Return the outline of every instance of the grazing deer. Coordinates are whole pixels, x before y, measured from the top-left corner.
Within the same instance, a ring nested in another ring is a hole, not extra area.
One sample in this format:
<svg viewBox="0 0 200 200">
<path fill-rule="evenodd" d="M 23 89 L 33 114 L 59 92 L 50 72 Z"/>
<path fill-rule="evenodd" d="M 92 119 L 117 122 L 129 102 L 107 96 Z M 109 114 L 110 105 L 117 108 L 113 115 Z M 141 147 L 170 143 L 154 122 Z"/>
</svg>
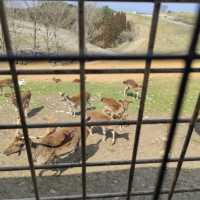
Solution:
<svg viewBox="0 0 200 200">
<path fill-rule="evenodd" d="M 95 121 L 93 122 L 100 121 L 111 121 L 113 118 L 113 116 L 109 116 L 99 111 L 90 111 L 85 114 L 87 115 L 89 122 Z M 116 132 L 115 130 L 117 126 L 109 125 L 111 126 L 101 126 L 103 135 L 103 141 L 106 141 L 106 135 L 107 131 L 109 131 L 110 130 L 112 134 L 112 143 L 114 146 L 116 139 Z M 96 126 L 88 126 L 90 135 L 93 135 L 93 127 L 98 127 Z M 113 119 L 124 119 L 125 116 L 119 115 L 115 115 L 115 118 Z"/>
<path fill-rule="evenodd" d="M 52 80 L 56 83 L 58 83 L 62 81 L 61 79 L 53 77 Z"/>
<path fill-rule="evenodd" d="M 74 83 L 80 83 L 80 79 L 77 78 L 72 81 Z"/>
<path fill-rule="evenodd" d="M 124 96 L 128 95 L 127 94 L 127 92 L 130 88 L 131 89 L 135 92 L 136 92 L 136 97 L 138 100 L 139 96 L 140 91 L 141 93 L 142 86 L 138 84 L 135 80 L 129 79 L 124 81 L 123 80 L 123 84 L 126 86 L 124 90 Z"/>
<path fill-rule="evenodd" d="M 71 82 L 75 83 L 79 83 L 80 85 L 81 80 L 78 78 L 76 78 Z M 86 76 L 85 79 L 86 81 Z"/>
<path fill-rule="evenodd" d="M 26 91 L 22 91 L 21 94 L 21 98 L 24 111 L 26 118 L 28 114 L 28 110 L 32 94 L 30 90 Z M 12 98 L 11 99 L 11 103 L 12 102 L 16 109 L 16 112 L 18 108 L 17 105 L 16 97 L 14 93 L 8 93 L 3 96 L 8 97 Z"/>
<path fill-rule="evenodd" d="M 29 137 L 31 147 L 33 151 L 33 154 L 34 162 L 39 165 L 41 164 L 45 164 L 53 162 L 62 156 L 75 152 L 80 145 L 81 134 L 80 127 L 68 127 L 66 128 L 61 128 L 51 129 L 45 136 L 41 137 Z M 17 152 L 19 156 L 24 148 L 25 150 L 25 141 L 23 136 L 18 132 L 14 139 L 14 141 L 7 147 L 3 153 L 8 156 Z M 86 139 L 89 134 L 89 132 L 86 128 Z M 33 139 L 39 139 L 39 141 L 33 141 Z"/>
<path fill-rule="evenodd" d="M 3 95 L 3 89 L 4 87 L 8 87 L 13 88 L 13 84 L 12 79 L 8 79 L 10 78 L 6 79 L 0 80 L 0 85 L 1 95 Z"/>
<path fill-rule="evenodd" d="M 103 111 L 104 113 L 113 117 L 113 119 L 116 114 L 116 116 L 120 115 L 123 116 L 128 109 L 129 104 L 133 102 L 131 101 L 129 101 L 125 99 L 126 100 L 120 100 L 116 101 L 116 100 L 112 98 L 108 98 L 104 97 L 102 99 L 101 97 L 101 102 L 103 103 L 105 107 Z"/>
<path fill-rule="evenodd" d="M 65 93 L 60 93 L 60 94 L 63 98 L 67 105 L 69 111 L 71 115 L 75 117 L 77 111 L 77 109 L 79 113 L 80 112 L 80 108 L 81 98 L 80 94 L 75 95 L 70 97 L 70 96 L 63 94 Z M 87 92 L 85 93 L 86 103 L 90 104 L 90 102 L 89 101 L 91 96 L 90 93 Z"/>
</svg>

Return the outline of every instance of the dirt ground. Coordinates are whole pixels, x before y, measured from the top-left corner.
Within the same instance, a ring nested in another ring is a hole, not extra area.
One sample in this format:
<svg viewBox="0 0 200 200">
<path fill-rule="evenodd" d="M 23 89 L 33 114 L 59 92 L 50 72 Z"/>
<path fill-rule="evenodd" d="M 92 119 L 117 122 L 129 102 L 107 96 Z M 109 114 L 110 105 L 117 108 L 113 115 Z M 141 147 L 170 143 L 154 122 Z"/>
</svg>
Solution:
<svg viewBox="0 0 200 200">
<path fill-rule="evenodd" d="M 88 137 L 87 142 L 87 153 L 86 158 L 88 162 L 116 160 L 130 160 L 134 142 L 135 126 L 124 127 L 122 131 L 119 131 L 119 127 L 114 127 L 118 133 L 117 140 L 115 145 L 111 145 L 111 135 L 108 134 L 107 142 L 103 142 L 101 133 Z M 123 166 L 87 167 L 87 193 L 93 193 L 116 192 L 126 192 L 128 183 L 129 168 L 128 164 Z M 81 168 L 72 168 L 68 169 L 62 169 L 62 175 L 59 177 L 54 176 L 55 171 L 49 170 L 44 172 L 43 176 L 38 178 L 38 182 L 40 195 L 45 196 L 73 195 L 81 193 Z M 137 159 L 142 159 L 161 158 L 163 154 L 163 149 L 165 144 L 168 131 L 168 125 L 143 125 Z M 17 172 L 0 172 L 0 199 L 34 197 L 29 171 L 19 171 Z M 57 103 L 61 100 L 54 96 L 45 96 L 39 101 L 42 105 L 30 108 L 29 116 L 26 120 L 31 123 L 42 122 L 46 122 L 47 116 L 57 121 L 62 122 L 75 120 L 79 120 L 79 116 L 75 119 L 63 112 L 66 109 L 62 103 Z M 159 168 L 159 164 L 152 164 L 144 165 L 138 164 L 136 169 L 133 187 L 133 191 L 148 190 L 153 190 L 156 180 Z M 16 166 L 29 164 L 28 163 L 25 151 L 21 156 L 13 155 L 8 157 L 3 154 L 4 150 L 13 139 L 15 132 L 14 130 L 0 130 L 0 166 L 5 166 L 12 165 Z M 177 188 L 193 188 L 198 187 L 200 177 L 199 162 L 186 162 L 183 167 L 179 180 L 177 184 Z M 118 67 L 123 68 L 125 67 L 130 68 L 135 67 L 140 68 L 144 68 L 144 62 L 116 61 L 98 61 L 86 63 L 86 68 L 114 68 Z M 134 74 L 117 74 L 113 75 L 88 75 L 86 80 L 100 82 L 121 81 L 127 78 L 142 79 L 142 75 Z M 68 68 L 73 69 L 78 69 L 78 65 L 74 63 L 65 65 L 57 64 L 56 65 L 45 63 L 34 63 L 27 65 L 16 65 L 20 69 L 37 69 L 41 67 L 49 69 L 64 69 Z M 172 157 L 178 157 L 187 131 L 188 125 L 184 124 L 178 126 L 178 128 L 172 153 Z M 15 123 L 16 115 L 14 111 L 14 107 L 7 103 L 0 106 L 0 123 Z M 200 138 L 194 131 L 187 154 L 187 156 L 199 156 L 200 148 Z M 63 75 L 57 76 L 51 75 L 43 76 L 19 76 L 26 80 L 38 80 L 51 81 L 53 77 L 58 77 L 64 80 L 71 80 L 78 77 L 71 75 Z M 183 67 L 183 62 L 179 61 L 171 62 L 168 61 L 164 62 L 157 61 L 152 63 L 152 67 Z M 187 193 L 174 195 L 174 199 L 183 200 L 193 199 L 198 200 L 200 195 L 197 191 L 196 193 Z M 170 163 L 168 173 L 165 180 L 164 188 L 169 188 L 175 171 L 175 163 Z M 57 161 L 61 163 L 66 162 L 80 162 L 80 150 L 77 153 Z M 29 135 L 44 135 L 46 130 L 30 129 Z M 149 200 L 152 196 L 138 197 L 133 198 L 137 200 Z M 175 74 L 166 74 L 161 77 L 176 77 L 181 75 Z M 9 67 L 5 64 L 1 64 L 1 70 Z M 198 67 L 200 62 L 196 62 L 193 67 Z M 153 74 L 152 77 L 160 77 L 160 74 Z M 162 199 L 167 199 L 167 195 L 162 195 Z M 130 115 L 130 119 L 136 118 L 136 116 Z M 191 76 L 199 77 L 199 73 Z M 125 199 L 123 198 L 111 198 L 114 199 Z M 40 170 L 36 170 L 38 175 Z M 52 110 L 56 110 L 52 114 Z"/>
<path fill-rule="evenodd" d="M 111 145 L 111 135 L 108 134 L 107 142 L 103 142 L 101 133 L 88 137 L 87 142 L 87 153 L 86 158 L 88 162 L 116 160 L 130 160 L 132 151 L 135 132 L 135 126 L 124 127 L 122 131 L 119 131 L 119 127 L 114 128 L 118 133 L 117 140 L 115 145 Z M 87 193 L 93 193 L 116 192 L 126 192 L 127 188 L 129 171 L 129 165 L 123 166 L 89 167 L 87 169 Z M 81 168 L 71 168 L 69 169 L 62 169 L 62 175 L 59 177 L 54 176 L 55 171 L 49 170 L 44 172 L 43 176 L 38 178 L 39 191 L 41 196 L 75 195 L 81 193 Z M 168 125 L 157 125 L 142 125 L 140 144 L 137 159 L 161 158 L 163 154 L 163 149 L 166 141 L 168 130 Z M 30 175 L 28 171 L 20 171 L 16 172 L 0 172 L 0 199 L 34 197 L 33 188 L 32 188 Z M 41 105 L 37 107 L 31 107 L 27 120 L 29 123 L 46 122 L 46 118 L 50 117 L 60 122 L 76 120 L 79 120 L 79 117 L 73 118 L 62 111 L 66 109 L 63 103 L 57 103 L 61 100 L 54 96 L 46 96 L 41 99 Z M 133 187 L 134 191 L 146 190 L 153 190 L 156 181 L 159 168 L 159 164 L 150 164 L 146 165 L 138 164 L 136 170 Z M 7 146 L 13 139 L 15 132 L 14 130 L 0 130 L 0 166 L 5 166 L 12 165 L 16 166 L 28 164 L 25 151 L 21 156 L 15 155 L 7 157 L 2 153 Z M 199 186 L 200 175 L 199 162 L 186 162 L 183 167 L 179 180 L 177 184 L 177 188 L 194 188 Z M 178 157 L 187 131 L 188 125 L 178 125 L 178 128 L 172 152 L 172 157 Z M 15 123 L 16 117 L 13 107 L 6 103 L 0 106 L 0 123 Z M 187 154 L 187 156 L 199 156 L 200 148 L 200 137 L 194 131 Z M 187 199 L 199 200 L 199 192 L 193 193 L 178 194 L 174 195 L 174 199 L 181 200 L 189 200 Z M 175 171 L 175 163 L 169 165 L 168 173 L 165 180 L 164 188 L 169 188 Z M 70 156 L 58 160 L 59 163 L 68 162 L 80 162 L 80 151 Z M 29 132 L 30 135 L 44 135 L 46 130 L 30 129 Z M 151 196 L 131 198 L 138 200 L 149 200 Z M 162 195 L 162 199 L 167 199 L 167 195 Z M 130 120 L 136 116 L 129 115 Z M 53 107 L 55 109 L 53 113 L 51 111 Z M 125 199 L 123 198 L 111 198 L 114 199 Z M 38 175 L 40 170 L 36 170 Z"/>
<path fill-rule="evenodd" d="M 86 63 L 85 69 L 100 69 L 121 68 L 145 68 L 145 62 L 143 61 L 94 61 Z M 104 74 L 100 75 L 87 75 L 86 78 L 88 81 L 103 82 L 109 82 L 122 81 L 125 79 L 133 78 L 133 79 L 141 81 L 143 77 L 143 74 L 114 74 L 116 75 L 110 74 Z M 53 70 L 62 69 L 79 69 L 79 64 L 77 63 L 66 64 L 58 63 L 57 64 L 42 62 L 35 62 L 25 65 L 18 64 L 16 69 L 38 69 L 42 68 L 47 69 L 55 69 Z M 70 75 L 64 74 L 66 75 L 43 75 L 27 76 L 29 75 L 20 76 L 21 79 L 30 80 L 35 80 L 52 81 L 53 76 L 54 77 L 59 78 L 64 81 L 70 81 L 79 76 L 77 75 Z M 181 60 L 169 61 L 161 61 L 157 60 L 159 61 L 153 61 L 152 64 L 152 68 L 183 68 L 185 63 Z M 165 78 L 170 77 L 178 77 L 181 75 L 179 74 L 159 74 L 155 73 L 157 74 L 151 74 L 151 78 L 156 77 L 161 77 Z M 0 68 L 3 69 L 9 69 L 8 64 L 6 63 L 0 63 Z M 198 60 L 197 60 L 193 62 L 193 67 L 195 68 L 200 66 L 200 61 Z M 200 77 L 199 73 L 193 73 L 192 72 L 191 77 Z"/>
</svg>

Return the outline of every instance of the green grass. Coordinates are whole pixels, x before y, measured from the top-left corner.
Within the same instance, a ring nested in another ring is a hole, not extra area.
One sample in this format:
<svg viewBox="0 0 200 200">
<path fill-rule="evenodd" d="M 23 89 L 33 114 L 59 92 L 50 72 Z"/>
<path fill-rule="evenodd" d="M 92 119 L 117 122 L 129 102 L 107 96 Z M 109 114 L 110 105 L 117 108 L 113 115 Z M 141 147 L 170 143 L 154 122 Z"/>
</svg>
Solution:
<svg viewBox="0 0 200 200">
<path fill-rule="evenodd" d="M 152 116 L 156 117 L 163 116 L 171 116 L 177 92 L 179 82 L 178 78 L 152 78 L 149 82 L 148 92 L 145 107 L 145 116 Z M 49 96 L 59 95 L 58 92 L 64 92 L 67 94 L 72 95 L 78 93 L 79 89 L 78 84 L 74 84 L 70 82 L 64 82 L 56 84 L 49 82 L 28 82 L 26 86 L 22 90 L 31 89 L 33 96 L 32 101 L 32 105 L 35 106 L 40 104 L 39 101 L 40 97 Z M 111 97 L 117 99 L 124 99 L 123 94 L 123 86 L 120 82 L 106 83 L 105 84 L 99 83 L 92 83 L 90 82 L 86 84 L 87 91 L 91 93 L 93 98 L 93 102 L 97 109 L 102 109 L 103 105 L 100 101 L 101 96 L 107 97 Z M 196 100 L 200 90 L 200 79 L 196 78 L 189 82 L 188 88 L 182 111 L 182 116 L 189 116 L 192 114 Z M 129 109 L 129 113 L 132 115 L 137 116 L 139 105 L 139 101 L 132 97 L 126 97 L 133 101 Z M 1 105 L 5 102 L 5 97 L 0 97 Z M 38 96 L 38 98 L 34 98 L 34 96 Z"/>
</svg>

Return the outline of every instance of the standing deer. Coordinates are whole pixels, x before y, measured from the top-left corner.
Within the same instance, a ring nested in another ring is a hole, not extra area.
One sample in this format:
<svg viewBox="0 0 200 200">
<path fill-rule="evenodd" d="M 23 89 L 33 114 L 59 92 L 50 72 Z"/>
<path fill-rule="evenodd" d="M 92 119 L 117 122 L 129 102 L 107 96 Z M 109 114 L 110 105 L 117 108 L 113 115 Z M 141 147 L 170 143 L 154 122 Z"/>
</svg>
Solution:
<svg viewBox="0 0 200 200">
<path fill-rule="evenodd" d="M 60 93 L 60 94 L 63 98 L 67 105 L 69 111 L 72 115 L 73 116 L 75 117 L 77 111 L 80 112 L 80 107 L 81 99 L 80 94 L 75 95 L 70 97 L 70 96 L 63 94 L 65 93 Z M 86 103 L 90 104 L 90 102 L 89 101 L 91 96 L 90 93 L 87 92 L 85 93 Z"/>
<path fill-rule="evenodd" d="M 13 88 L 13 84 L 12 79 L 8 79 L 10 78 L 6 79 L 0 80 L 0 85 L 1 95 L 3 95 L 3 89 L 4 87 L 8 87 Z"/>
<path fill-rule="evenodd" d="M 104 97 L 100 99 L 102 100 L 100 101 L 104 104 L 104 108 L 103 112 L 108 115 L 112 116 L 114 118 L 115 114 L 116 116 L 120 115 L 123 116 L 128 109 L 129 104 L 133 102 L 131 101 L 129 101 L 125 99 L 126 100 L 120 100 L 116 101 L 116 100 L 112 98 L 108 98 Z"/>
<path fill-rule="evenodd" d="M 22 91 L 21 94 L 21 98 L 24 111 L 26 118 L 28 114 L 28 110 L 32 94 L 30 90 L 26 91 Z M 14 93 L 8 93 L 3 96 L 8 97 L 12 98 L 11 99 L 12 104 L 15 106 L 17 112 L 18 109 L 17 104 L 16 97 Z"/>
<path fill-rule="evenodd" d="M 89 122 L 104 121 L 111 121 L 113 118 L 113 116 L 110 116 L 99 111 L 88 111 L 86 114 L 89 120 Z M 107 141 L 106 140 L 107 131 L 111 131 L 112 135 L 112 144 L 114 145 L 116 141 L 116 132 L 115 130 L 117 126 L 109 125 L 111 126 L 101 126 L 103 135 L 103 141 Z M 90 135 L 93 135 L 93 127 L 97 127 L 95 126 L 88 126 Z M 115 115 L 115 118 L 113 119 L 124 119 L 125 116 L 119 115 Z"/>
<path fill-rule="evenodd" d="M 124 90 L 124 96 L 128 95 L 127 94 L 127 91 L 130 89 L 134 91 L 135 93 L 136 91 L 136 97 L 138 100 L 139 96 L 140 91 L 141 93 L 142 86 L 138 84 L 135 80 L 129 79 L 124 81 L 123 80 L 123 84 L 126 86 Z"/>
</svg>

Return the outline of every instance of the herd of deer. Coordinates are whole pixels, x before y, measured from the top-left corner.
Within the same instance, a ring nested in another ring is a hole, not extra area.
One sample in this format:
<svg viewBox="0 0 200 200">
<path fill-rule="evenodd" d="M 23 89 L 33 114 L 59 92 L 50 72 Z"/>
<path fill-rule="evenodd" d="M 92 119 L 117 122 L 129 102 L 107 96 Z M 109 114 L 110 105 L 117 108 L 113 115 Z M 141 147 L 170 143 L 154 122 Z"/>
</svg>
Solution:
<svg viewBox="0 0 200 200">
<path fill-rule="evenodd" d="M 30 144 L 33 151 L 33 156 L 35 164 L 45 164 L 54 161 L 61 156 L 70 154 L 76 151 L 80 146 L 81 134 L 80 127 L 70 127 L 62 128 L 59 127 L 55 128 L 49 128 L 45 136 L 39 137 L 35 137 L 29 136 Z M 133 102 L 126 99 L 122 100 L 117 100 L 110 98 L 103 97 L 99 100 L 105 105 L 103 111 L 91 110 L 86 111 L 86 121 L 108 121 L 116 119 L 119 120 L 125 120 L 128 116 L 127 112 L 129 104 Z M 23 136 L 21 132 L 17 130 L 14 140 L 9 146 L 5 149 L 4 154 L 8 156 L 12 154 L 17 153 L 19 156 L 25 148 L 25 141 Z M 70 113 L 74 118 L 78 110 L 80 113 L 80 108 L 81 98 L 79 94 L 73 96 L 69 96 L 63 93 L 59 93 L 65 102 Z M 1 95 L 11 98 L 11 101 L 15 106 L 17 110 L 16 98 L 13 92 L 3 94 L 3 88 L 7 86 L 13 88 L 12 80 L 8 79 L 3 79 L 5 80 L 0 80 Z M 127 80 L 122 82 L 125 86 L 124 93 L 125 98 L 127 95 L 127 91 L 131 89 L 138 94 L 142 87 L 133 80 Z M 31 98 L 31 91 L 30 90 L 26 91 L 21 91 L 21 98 L 25 115 L 27 116 L 29 105 Z M 116 139 L 116 126 L 101 126 L 104 142 L 106 139 L 107 135 L 106 135 L 109 130 L 112 134 L 112 144 L 114 144 Z M 88 126 L 85 131 L 86 137 L 94 134 L 94 126 Z M 91 97 L 90 93 L 86 92 L 85 95 L 85 100 L 87 104 L 90 104 Z M 76 79 L 72 82 L 80 83 L 80 80 Z M 56 82 L 60 82 L 59 80 L 53 80 Z M 18 118 L 17 122 L 18 124 L 20 120 Z M 25 83 L 22 81 L 23 85 Z"/>
</svg>

